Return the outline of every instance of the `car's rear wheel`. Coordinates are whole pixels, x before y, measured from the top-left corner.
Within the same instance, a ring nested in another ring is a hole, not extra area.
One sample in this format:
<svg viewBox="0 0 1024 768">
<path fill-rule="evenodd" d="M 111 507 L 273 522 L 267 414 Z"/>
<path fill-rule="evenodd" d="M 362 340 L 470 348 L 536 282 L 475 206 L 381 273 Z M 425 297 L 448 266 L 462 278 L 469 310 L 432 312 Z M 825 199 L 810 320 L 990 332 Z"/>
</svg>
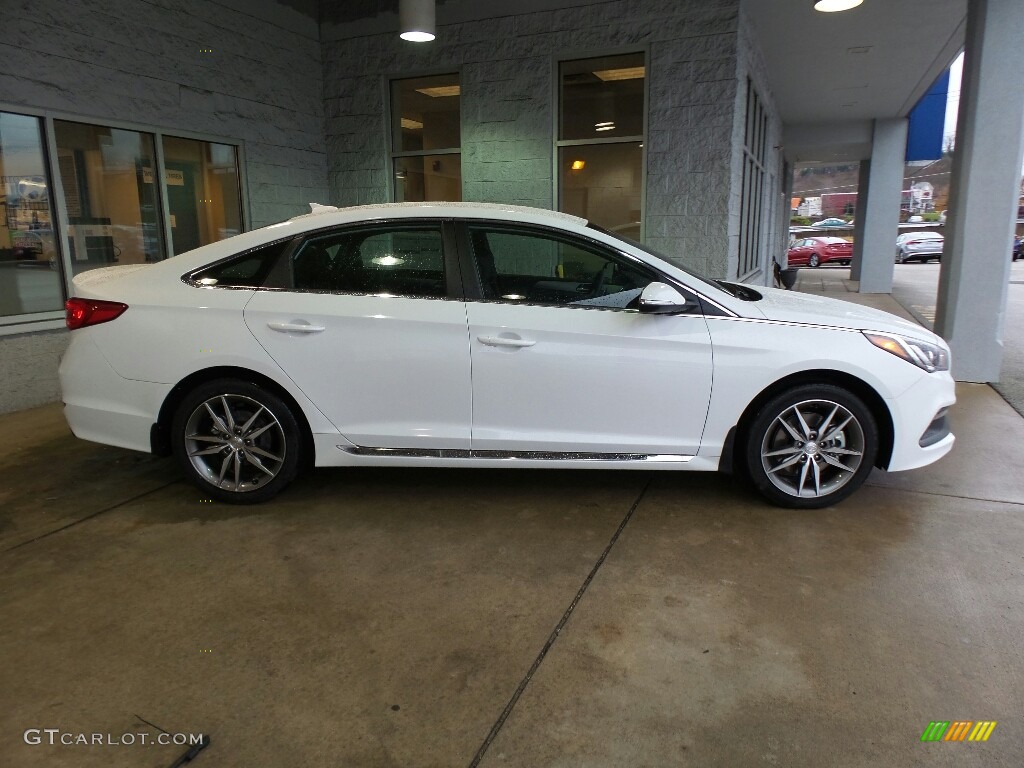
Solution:
<svg viewBox="0 0 1024 768">
<path fill-rule="evenodd" d="M 809 258 L 808 262 L 808 266 L 815 268 L 820 265 L 820 256 L 816 253 L 812 253 Z"/>
<path fill-rule="evenodd" d="M 850 495 L 863 483 L 874 464 L 878 448 L 878 431 L 875 419 L 868 408 L 856 395 L 838 386 L 822 384 L 797 386 L 767 402 L 754 416 L 747 434 L 745 461 L 750 479 L 759 492 L 776 505 L 793 508 L 820 508 L 837 503 Z"/>
<path fill-rule="evenodd" d="M 273 392 L 249 382 L 233 379 L 218 379 L 198 386 L 184 397 L 175 414 L 172 426 L 173 450 L 186 475 L 202 490 L 218 500 L 233 503 L 258 503 L 272 498 L 293 480 L 299 470 L 302 447 L 301 429 L 290 407 Z"/>
</svg>

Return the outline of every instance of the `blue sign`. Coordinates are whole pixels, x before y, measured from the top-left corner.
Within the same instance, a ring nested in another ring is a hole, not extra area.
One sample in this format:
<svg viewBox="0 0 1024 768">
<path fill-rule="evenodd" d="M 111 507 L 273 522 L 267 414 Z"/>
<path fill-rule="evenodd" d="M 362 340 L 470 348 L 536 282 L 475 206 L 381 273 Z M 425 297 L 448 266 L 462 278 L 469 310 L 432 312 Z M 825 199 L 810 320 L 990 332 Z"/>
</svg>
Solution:
<svg viewBox="0 0 1024 768">
<path fill-rule="evenodd" d="M 942 158 L 943 144 L 943 136 L 949 81 L 949 70 L 947 69 L 914 108 L 910 114 L 906 155 L 906 161 L 925 160 L 936 160 Z"/>
</svg>

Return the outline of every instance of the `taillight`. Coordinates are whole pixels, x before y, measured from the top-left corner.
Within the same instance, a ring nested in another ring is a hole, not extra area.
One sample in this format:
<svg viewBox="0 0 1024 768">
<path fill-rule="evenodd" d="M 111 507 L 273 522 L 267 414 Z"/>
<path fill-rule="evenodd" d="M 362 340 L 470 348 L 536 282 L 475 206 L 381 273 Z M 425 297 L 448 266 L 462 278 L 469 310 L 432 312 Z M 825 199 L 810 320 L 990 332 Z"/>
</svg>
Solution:
<svg viewBox="0 0 1024 768">
<path fill-rule="evenodd" d="M 128 305 L 117 302 L 79 298 L 75 297 L 67 300 L 65 305 L 66 313 L 66 324 L 69 330 L 73 330 L 110 321 L 117 318 L 128 309 Z"/>
</svg>

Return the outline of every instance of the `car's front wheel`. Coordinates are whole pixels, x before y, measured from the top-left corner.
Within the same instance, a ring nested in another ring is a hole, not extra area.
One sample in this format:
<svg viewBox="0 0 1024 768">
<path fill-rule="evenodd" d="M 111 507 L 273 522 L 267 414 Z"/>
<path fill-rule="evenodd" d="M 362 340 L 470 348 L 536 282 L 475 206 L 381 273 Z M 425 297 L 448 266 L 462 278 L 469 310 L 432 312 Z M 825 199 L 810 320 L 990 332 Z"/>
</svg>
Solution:
<svg viewBox="0 0 1024 768">
<path fill-rule="evenodd" d="M 817 268 L 820 264 L 820 256 L 816 253 L 812 253 L 809 258 L 808 262 L 808 266 L 813 268 Z"/>
<path fill-rule="evenodd" d="M 874 464 L 878 448 L 878 431 L 875 419 L 868 408 L 856 395 L 838 386 L 822 384 L 798 386 L 773 398 L 758 411 L 747 430 L 746 465 L 753 485 L 772 503 L 789 508 L 820 508 L 837 503 L 851 494 L 863 483 Z"/>
<path fill-rule="evenodd" d="M 218 500 L 233 503 L 258 503 L 272 498 L 294 479 L 299 470 L 302 447 L 301 429 L 290 407 L 273 392 L 252 383 L 234 379 L 218 379 L 198 386 L 185 396 L 175 414 L 172 426 L 174 452 L 186 475 L 202 490 Z"/>
</svg>

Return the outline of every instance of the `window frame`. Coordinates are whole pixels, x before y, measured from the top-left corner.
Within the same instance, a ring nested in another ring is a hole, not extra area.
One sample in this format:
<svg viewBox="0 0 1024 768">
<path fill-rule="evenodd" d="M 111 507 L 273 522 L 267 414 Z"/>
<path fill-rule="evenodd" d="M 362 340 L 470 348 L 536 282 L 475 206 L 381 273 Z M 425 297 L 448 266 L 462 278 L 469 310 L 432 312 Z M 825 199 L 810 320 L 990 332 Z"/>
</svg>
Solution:
<svg viewBox="0 0 1024 768">
<path fill-rule="evenodd" d="M 562 212 L 560 148 L 565 147 L 640 142 L 642 153 L 641 163 L 640 242 L 645 242 L 647 227 L 648 138 L 649 128 L 651 74 L 651 52 L 650 45 L 620 48 L 588 50 L 552 55 L 552 71 L 551 80 L 554 105 L 551 128 L 553 141 L 552 162 L 552 198 L 556 210 Z M 581 60 L 642 53 L 645 70 L 644 83 L 644 99 L 642 121 L 642 136 L 637 136 L 563 140 L 559 138 L 562 106 L 561 73 L 561 64 Z"/>
<path fill-rule="evenodd" d="M 257 287 L 222 287 L 226 289 L 260 290 L 300 294 L 310 294 L 375 297 L 385 299 L 444 301 L 464 301 L 464 292 L 461 264 L 458 257 L 452 218 L 440 217 L 404 217 L 395 219 L 372 219 L 311 229 L 291 236 L 289 245 L 283 250 L 261 285 Z M 291 259 L 302 246 L 308 241 L 337 234 L 344 234 L 349 231 L 384 227 L 409 229 L 437 227 L 441 232 L 445 291 L 445 296 L 414 296 L 365 292 L 305 289 L 288 287 L 293 278 L 290 268 Z M 194 283 L 193 276 L 212 267 L 244 256 L 252 251 L 289 238 L 283 238 L 276 241 L 269 241 L 203 266 L 182 276 L 182 281 L 199 288 L 218 288 L 222 286 L 204 286 Z"/>
<path fill-rule="evenodd" d="M 705 298 L 695 291 L 642 259 L 619 249 L 609 244 L 582 234 L 540 224 L 528 224 L 498 219 L 476 218 L 464 218 L 456 221 L 457 244 L 465 288 L 465 302 L 500 304 L 508 306 L 574 310 L 593 310 L 622 312 L 639 314 L 639 310 L 620 307 L 607 307 L 596 305 L 566 305 L 485 298 L 469 233 L 470 227 L 481 227 L 518 234 L 551 237 L 558 240 L 575 241 L 585 244 L 586 248 L 608 254 L 609 260 L 626 262 L 652 273 L 656 278 L 651 282 L 662 282 L 676 289 L 686 297 L 689 309 L 682 309 L 677 316 L 703 315 Z"/>
<path fill-rule="evenodd" d="M 165 136 L 229 145 L 235 148 L 238 168 L 242 232 L 251 231 L 251 211 L 244 140 L 139 122 L 109 119 L 84 114 L 32 107 L 0 100 L 0 111 L 33 117 L 41 119 L 44 160 L 51 203 L 55 244 L 64 299 L 72 296 L 74 272 L 66 240 L 69 223 L 57 151 L 55 121 L 65 121 L 118 130 L 126 130 L 149 134 L 153 137 L 155 170 L 157 174 L 158 199 L 161 230 L 164 243 L 164 260 L 170 257 L 173 244 L 166 184 L 163 141 Z M 0 319 L 0 336 L 64 328 L 64 310 L 57 310 L 50 312 L 13 315 Z"/>
<path fill-rule="evenodd" d="M 412 72 L 388 73 L 382 77 L 385 131 L 388 144 L 388 169 L 386 183 L 387 201 L 397 202 L 396 167 L 396 161 L 401 158 L 410 157 L 423 157 L 435 155 L 451 155 L 456 154 L 460 156 L 460 198 L 465 199 L 461 157 L 463 150 L 462 144 L 465 133 L 464 114 L 462 101 L 463 67 L 443 67 L 417 70 Z M 458 148 L 400 151 L 395 148 L 394 123 L 395 116 L 392 92 L 393 84 L 398 81 L 440 76 L 453 74 L 458 77 L 460 90 L 459 103 L 460 144 Z"/>
</svg>

